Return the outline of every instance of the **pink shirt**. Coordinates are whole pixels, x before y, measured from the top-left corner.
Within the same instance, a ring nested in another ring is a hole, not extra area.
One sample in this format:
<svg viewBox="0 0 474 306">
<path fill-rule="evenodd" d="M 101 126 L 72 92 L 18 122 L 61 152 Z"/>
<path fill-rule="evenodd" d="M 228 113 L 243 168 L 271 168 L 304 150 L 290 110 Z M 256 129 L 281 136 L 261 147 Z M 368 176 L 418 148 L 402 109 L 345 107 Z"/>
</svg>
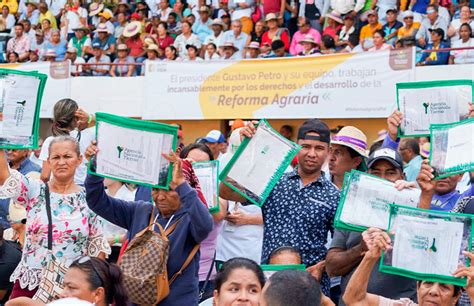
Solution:
<svg viewBox="0 0 474 306">
<path fill-rule="evenodd" d="M 7 52 L 15 52 L 20 56 L 30 50 L 30 40 L 28 36 L 24 34 L 19 38 L 15 37 L 9 40 L 7 44 Z"/>
<path fill-rule="evenodd" d="M 303 45 L 299 44 L 300 41 L 304 39 L 306 35 L 311 35 L 315 41 L 316 42 L 320 44 L 321 40 L 321 36 L 319 32 L 316 30 L 312 28 L 311 27 L 309 31 L 308 32 L 304 34 L 299 31 L 295 32 L 292 39 L 289 52 L 293 55 L 296 55 L 303 51 L 304 49 Z"/>
<path fill-rule="evenodd" d="M 370 51 L 375 51 L 384 50 L 388 50 L 392 48 L 391 45 L 387 44 L 384 43 L 379 49 L 375 49 L 377 48 L 375 46 L 367 50 Z"/>
</svg>

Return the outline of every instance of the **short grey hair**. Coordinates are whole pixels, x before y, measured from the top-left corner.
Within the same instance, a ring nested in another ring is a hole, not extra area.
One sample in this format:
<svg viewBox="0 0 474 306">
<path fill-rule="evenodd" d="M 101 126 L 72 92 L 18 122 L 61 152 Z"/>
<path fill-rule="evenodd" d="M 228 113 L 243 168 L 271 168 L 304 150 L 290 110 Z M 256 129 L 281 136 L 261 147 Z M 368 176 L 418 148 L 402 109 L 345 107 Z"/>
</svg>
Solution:
<svg viewBox="0 0 474 306">
<path fill-rule="evenodd" d="M 48 157 L 51 153 L 51 149 L 54 143 L 55 144 L 60 143 L 69 142 L 73 144 L 75 148 L 74 149 L 75 153 L 79 156 L 81 155 L 79 143 L 76 138 L 66 135 L 60 135 L 62 136 L 57 136 L 53 138 L 53 139 L 50 143 L 48 149 Z"/>
</svg>

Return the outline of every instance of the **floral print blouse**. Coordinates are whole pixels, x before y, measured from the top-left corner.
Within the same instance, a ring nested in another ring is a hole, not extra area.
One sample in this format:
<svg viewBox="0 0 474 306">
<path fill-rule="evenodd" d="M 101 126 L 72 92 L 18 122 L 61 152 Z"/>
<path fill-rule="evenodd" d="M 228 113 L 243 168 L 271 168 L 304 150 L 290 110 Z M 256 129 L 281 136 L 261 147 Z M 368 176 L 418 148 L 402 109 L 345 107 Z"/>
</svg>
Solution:
<svg viewBox="0 0 474 306">
<path fill-rule="evenodd" d="M 13 198 L 18 203 L 25 206 L 27 211 L 26 236 L 21 261 L 11 276 L 10 281 L 14 282 L 18 280 L 22 289 L 34 290 L 40 283 L 42 270 L 46 265 L 51 257 L 48 250 L 48 221 L 45 196 L 45 184 L 38 180 L 29 179 L 14 170 L 10 170 L 11 174 L 3 186 L 0 186 L 0 198 Z M 93 257 L 97 256 L 102 252 L 110 255 L 110 247 L 105 238 L 102 228 L 102 222 L 88 207 L 86 201 L 85 190 L 83 188 L 78 192 L 64 195 L 50 192 L 53 229 L 53 244 L 52 253 L 58 261 L 62 261 L 69 266 L 74 260 L 86 255 Z"/>
</svg>

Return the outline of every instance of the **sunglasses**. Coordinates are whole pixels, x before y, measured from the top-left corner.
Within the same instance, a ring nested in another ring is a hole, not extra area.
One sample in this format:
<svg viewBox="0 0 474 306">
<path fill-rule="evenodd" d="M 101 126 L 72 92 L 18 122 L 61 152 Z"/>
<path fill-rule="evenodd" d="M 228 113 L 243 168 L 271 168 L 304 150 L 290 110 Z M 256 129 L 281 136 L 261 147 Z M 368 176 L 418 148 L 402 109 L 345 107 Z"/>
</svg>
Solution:
<svg viewBox="0 0 474 306">
<path fill-rule="evenodd" d="M 403 19 L 414 19 L 414 17 L 406 17 Z"/>
<path fill-rule="evenodd" d="M 103 288 L 104 284 L 105 284 L 103 279 L 94 264 L 94 263 L 89 256 L 83 256 L 78 261 L 77 260 L 78 264 L 83 264 L 89 261 L 90 261 L 90 265 L 91 265 L 94 272 L 96 274 L 100 281 Z M 107 263 L 106 263 L 107 265 L 109 264 Z"/>
</svg>

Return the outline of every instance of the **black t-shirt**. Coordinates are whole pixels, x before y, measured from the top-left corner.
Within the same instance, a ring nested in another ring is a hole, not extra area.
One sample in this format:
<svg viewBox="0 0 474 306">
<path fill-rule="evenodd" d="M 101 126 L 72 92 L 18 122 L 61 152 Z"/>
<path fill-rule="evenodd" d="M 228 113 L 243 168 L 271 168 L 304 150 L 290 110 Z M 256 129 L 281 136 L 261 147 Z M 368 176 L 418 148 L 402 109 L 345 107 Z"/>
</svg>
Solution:
<svg viewBox="0 0 474 306">
<path fill-rule="evenodd" d="M 0 290 L 8 290 L 12 288 L 14 284 L 9 281 L 11 275 L 20 261 L 22 253 L 20 248 L 18 244 L 14 242 L 8 241 L 3 240 L 0 244 Z"/>
</svg>

